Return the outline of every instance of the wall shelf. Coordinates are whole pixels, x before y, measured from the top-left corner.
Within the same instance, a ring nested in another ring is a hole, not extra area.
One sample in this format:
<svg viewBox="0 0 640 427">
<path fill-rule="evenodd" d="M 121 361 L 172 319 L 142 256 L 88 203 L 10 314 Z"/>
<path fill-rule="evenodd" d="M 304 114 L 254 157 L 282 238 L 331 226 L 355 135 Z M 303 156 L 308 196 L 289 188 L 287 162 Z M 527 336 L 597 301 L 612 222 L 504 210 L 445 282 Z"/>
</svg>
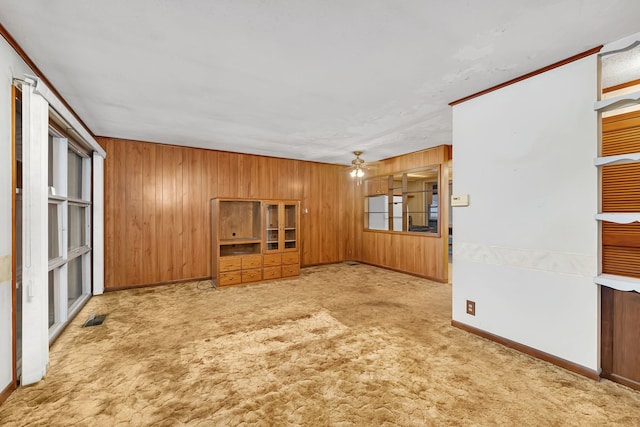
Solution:
<svg viewBox="0 0 640 427">
<path fill-rule="evenodd" d="M 616 165 L 623 164 L 636 163 L 640 162 L 640 153 L 630 153 L 626 154 L 601 157 L 597 157 L 594 161 L 594 166 Z"/>
<path fill-rule="evenodd" d="M 603 213 L 595 215 L 595 219 L 599 221 L 604 221 L 611 222 L 619 224 L 629 224 L 635 222 L 640 222 L 640 213 Z"/>
<path fill-rule="evenodd" d="M 622 291 L 633 291 L 640 292 L 640 279 L 631 277 L 621 276 L 610 274 L 602 274 L 594 278 L 594 283 L 614 289 Z"/>
<path fill-rule="evenodd" d="M 594 103 L 594 110 L 602 112 L 613 110 L 630 106 L 640 104 L 640 91 L 635 92 L 608 99 L 598 101 Z"/>
</svg>

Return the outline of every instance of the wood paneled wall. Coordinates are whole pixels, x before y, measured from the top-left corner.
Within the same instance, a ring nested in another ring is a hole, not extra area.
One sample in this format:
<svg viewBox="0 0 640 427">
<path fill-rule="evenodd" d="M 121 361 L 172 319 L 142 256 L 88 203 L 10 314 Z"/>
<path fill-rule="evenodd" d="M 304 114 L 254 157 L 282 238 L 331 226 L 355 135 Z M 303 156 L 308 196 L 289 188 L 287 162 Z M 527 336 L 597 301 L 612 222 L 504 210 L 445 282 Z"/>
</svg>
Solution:
<svg viewBox="0 0 640 427">
<path fill-rule="evenodd" d="M 356 258 L 355 216 L 353 205 L 355 188 L 346 167 L 326 164 L 199 149 L 109 138 L 98 138 L 107 153 L 105 164 L 105 289 L 110 290 L 211 276 L 210 198 L 218 197 L 293 199 L 301 200 L 301 262 L 302 266 L 343 261 Z"/>
<path fill-rule="evenodd" d="M 441 165 L 441 176 L 439 186 L 441 205 L 441 232 L 440 236 L 393 233 L 381 231 L 364 231 L 364 185 L 358 187 L 357 196 L 358 201 L 354 208 L 357 225 L 356 229 L 358 244 L 356 249 L 358 259 L 364 262 L 418 275 L 446 283 L 448 279 L 448 251 L 449 185 L 449 175 L 448 162 L 451 158 L 451 146 L 441 146 L 387 159 L 377 163 L 371 177 L 390 175 L 404 171 L 434 165 Z"/>
</svg>

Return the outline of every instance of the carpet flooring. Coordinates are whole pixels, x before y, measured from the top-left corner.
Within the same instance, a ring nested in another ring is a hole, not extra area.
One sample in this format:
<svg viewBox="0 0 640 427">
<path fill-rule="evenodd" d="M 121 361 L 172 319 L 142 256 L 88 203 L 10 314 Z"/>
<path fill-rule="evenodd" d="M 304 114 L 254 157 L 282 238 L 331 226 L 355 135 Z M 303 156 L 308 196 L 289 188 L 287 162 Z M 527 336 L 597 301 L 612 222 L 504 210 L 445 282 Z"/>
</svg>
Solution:
<svg viewBox="0 0 640 427">
<path fill-rule="evenodd" d="M 450 326 L 451 286 L 365 265 L 338 264 L 303 269 L 300 278 L 213 290 L 208 282 L 197 282 L 110 293 L 93 298 L 51 347 L 49 370 L 43 382 L 16 390 L 0 408 L 1 426 L 192 426 L 234 425 L 283 426 L 635 426 L 640 425 L 640 393 L 608 381 L 595 382 Z M 81 328 L 90 314 L 108 314 L 103 326 Z"/>
</svg>

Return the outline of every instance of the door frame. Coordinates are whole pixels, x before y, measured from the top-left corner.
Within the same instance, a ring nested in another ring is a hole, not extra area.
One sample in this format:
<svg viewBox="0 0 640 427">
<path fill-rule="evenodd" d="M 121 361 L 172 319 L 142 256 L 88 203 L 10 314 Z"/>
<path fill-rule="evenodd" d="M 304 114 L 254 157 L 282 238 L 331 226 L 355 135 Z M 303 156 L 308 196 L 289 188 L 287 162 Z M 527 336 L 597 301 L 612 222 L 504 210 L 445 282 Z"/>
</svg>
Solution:
<svg viewBox="0 0 640 427">
<path fill-rule="evenodd" d="M 17 388 L 17 381 L 18 377 L 17 372 L 17 298 L 16 289 L 17 277 L 16 264 L 17 260 L 16 245 L 16 226 L 17 222 L 16 213 L 16 199 L 17 179 L 16 156 L 16 134 L 15 130 L 16 124 L 16 98 L 21 94 L 15 85 L 11 85 L 11 139 L 12 143 L 11 147 L 12 177 L 12 193 L 11 200 L 12 218 L 11 222 L 12 230 L 12 289 L 12 349 L 13 383 L 13 389 Z"/>
</svg>

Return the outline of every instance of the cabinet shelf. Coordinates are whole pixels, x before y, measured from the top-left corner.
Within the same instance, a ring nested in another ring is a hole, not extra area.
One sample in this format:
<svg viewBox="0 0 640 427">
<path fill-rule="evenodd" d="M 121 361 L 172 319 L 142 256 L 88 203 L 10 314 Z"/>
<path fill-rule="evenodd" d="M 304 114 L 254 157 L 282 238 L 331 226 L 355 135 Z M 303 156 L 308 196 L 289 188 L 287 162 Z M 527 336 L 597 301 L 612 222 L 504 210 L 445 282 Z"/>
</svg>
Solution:
<svg viewBox="0 0 640 427">
<path fill-rule="evenodd" d="M 640 292 L 640 279 L 625 276 L 621 276 L 610 274 L 602 274 L 594 278 L 594 283 L 614 289 L 622 291 L 633 291 Z"/>
<path fill-rule="evenodd" d="M 616 165 L 623 164 L 636 163 L 640 162 L 640 151 L 635 153 L 631 153 L 619 155 L 607 156 L 601 157 L 597 157 L 594 161 L 594 165 L 597 166 Z"/>
<path fill-rule="evenodd" d="M 629 106 L 640 104 L 640 91 L 635 92 L 608 99 L 595 102 L 594 105 L 594 110 L 603 112 L 617 109 Z"/>
<path fill-rule="evenodd" d="M 255 238 L 251 237 L 253 238 L 244 238 L 224 239 L 220 240 L 220 245 L 234 245 L 243 244 L 260 243 L 260 239 L 259 238 Z"/>
<path fill-rule="evenodd" d="M 604 221 L 611 222 L 619 224 L 629 224 L 635 222 L 640 222 L 640 213 L 615 213 L 603 213 L 595 215 L 595 219 L 599 221 Z"/>
</svg>

